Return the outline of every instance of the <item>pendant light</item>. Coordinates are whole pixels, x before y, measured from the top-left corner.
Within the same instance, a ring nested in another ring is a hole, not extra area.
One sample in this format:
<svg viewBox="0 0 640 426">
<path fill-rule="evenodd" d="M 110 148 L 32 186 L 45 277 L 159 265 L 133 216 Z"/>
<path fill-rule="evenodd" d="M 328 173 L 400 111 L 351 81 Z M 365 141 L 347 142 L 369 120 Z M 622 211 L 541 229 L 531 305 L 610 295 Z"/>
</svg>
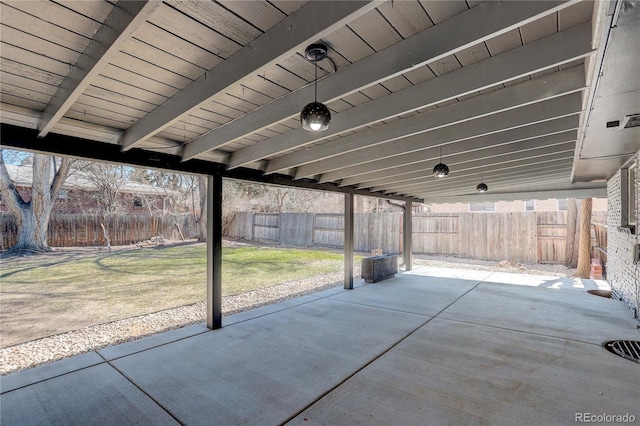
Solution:
<svg viewBox="0 0 640 426">
<path fill-rule="evenodd" d="M 434 176 L 438 178 L 442 178 L 447 176 L 449 173 L 449 169 L 447 165 L 443 163 L 442 162 L 442 147 L 440 147 L 440 162 L 434 167 L 433 172 Z"/>
<path fill-rule="evenodd" d="M 331 118 L 330 110 L 323 104 L 317 101 L 317 83 L 318 61 L 327 57 L 327 47 L 323 44 L 312 44 L 306 48 L 305 53 L 306 59 L 315 63 L 314 102 L 308 104 L 301 110 L 300 119 L 303 129 L 311 131 L 323 131 L 328 129 Z"/>
<path fill-rule="evenodd" d="M 482 193 L 488 191 L 488 186 L 484 183 L 483 182 L 483 174 L 481 174 L 481 183 L 477 185 L 476 190 Z"/>
</svg>

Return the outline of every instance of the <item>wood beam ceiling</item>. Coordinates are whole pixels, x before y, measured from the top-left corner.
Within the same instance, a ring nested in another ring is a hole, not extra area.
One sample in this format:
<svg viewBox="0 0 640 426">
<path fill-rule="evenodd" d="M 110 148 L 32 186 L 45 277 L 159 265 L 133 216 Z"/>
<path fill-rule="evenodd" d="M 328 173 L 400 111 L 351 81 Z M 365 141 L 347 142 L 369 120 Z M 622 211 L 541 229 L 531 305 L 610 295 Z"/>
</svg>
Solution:
<svg viewBox="0 0 640 426">
<path fill-rule="evenodd" d="M 125 41 L 142 25 L 162 1 L 156 0 L 150 1 L 129 1 L 121 2 L 115 7 L 96 33 L 92 41 L 84 51 L 59 87 L 44 111 L 38 123 L 39 136 L 44 138 L 63 117 L 71 107 L 120 49 Z"/>
<path fill-rule="evenodd" d="M 320 101 L 328 103 L 362 89 L 459 52 L 470 46 L 505 33 L 542 17 L 556 12 L 571 5 L 573 1 L 566 2 L 491 2 L 483 3 L 439 24 L 341 69 L 337 72 L 322 79 L 321 84 Z M 279 98 L 262 107 L 248 113 L 208 133 L 189 142 L 184 148 L 183 160 L 188 160 L 205 151 L 221 148 L 228 144 L 259 130 L 299 114 L 301 106 L 306 104 L 313 96 L 313 87 L 308 85 Z M 460 28 L 468 29 L 462 32 Z"/>
<path fill-rule="evenodd" d="M 325 2 L 316 2 L 312 1 L 242 48 L 199 78 L 138 121 L 124 132 L 121 143 L 124 150 L 131 149 L 147 138 L 171 125 L 187 114 L 219 93 L 229 89 L 233 85 L 237 85 L 268 67 L 279 62 L 356 18 L 370 11 L 381 4 L 380 0 L 370 1 L 348 1 L 332 2 L 331 7 L 326 7 Z M 216 77 L 207 79 L 208 74 Z"/>
</svg>

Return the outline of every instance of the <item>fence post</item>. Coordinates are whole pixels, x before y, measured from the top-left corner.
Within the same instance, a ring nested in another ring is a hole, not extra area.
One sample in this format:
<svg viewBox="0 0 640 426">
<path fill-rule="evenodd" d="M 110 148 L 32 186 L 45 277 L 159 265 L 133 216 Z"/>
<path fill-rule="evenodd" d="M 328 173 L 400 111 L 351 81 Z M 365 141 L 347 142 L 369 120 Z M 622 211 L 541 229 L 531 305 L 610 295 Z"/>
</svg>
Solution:
<svg viewBox="0 0 640 426">
<path fill-rule="evenodd" d="M 344 216 L 344 289 L 353 289 L 353 262 L 354 240 L 354 195 L 351 193 L 345 193 Z"/>
<path fill-rule="evenodd" d="M 405 268 L 405 271 L 411 271 L 412 269 L 411 253 L 412 247 L 412 202 L 408 200 L 405 204 L 403 226 L 403 252 Z"/>
<path fill-rule="evenodd" d="M 254 241 L 255 235 L 255 212 L 251 212 L 251 230 L 250 241 Z"/>
</svg>

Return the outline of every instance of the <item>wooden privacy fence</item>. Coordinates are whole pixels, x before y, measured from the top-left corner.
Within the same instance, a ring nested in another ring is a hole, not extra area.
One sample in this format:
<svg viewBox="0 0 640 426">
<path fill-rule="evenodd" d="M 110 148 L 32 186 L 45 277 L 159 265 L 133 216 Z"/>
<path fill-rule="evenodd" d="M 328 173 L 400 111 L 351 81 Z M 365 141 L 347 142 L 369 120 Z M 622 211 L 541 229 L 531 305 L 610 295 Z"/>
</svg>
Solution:
<svg viewBox="0 0 640 426">
<path fill-rule="evenodd" d="M 344 218 L 342 214 L 276 213 L 237 212 L 230 223 L 226 228 L 226 236 L 254 241 L 305 247 L 319 246 L 324 247 L 343 247 L 344 241 Z M 373 249 L 380 248 L 386 253 L 399 253 L 399 245 L 401 240 L 402 214 L 396 213 L 375 214 L 357 213 L 354 219 L 354 250 L 367 252 Z"/>
<path fill-rule="evenodd" d="M 564 263 L 566 255 L 567 223 L 566 212 L 517 212 L 513 213 L 473 213 L 413 215 L 412 252 L 416 254 L 450 255 L 466 258 L 490 260 L 506 260 L 530 263 Z M 227 237 L 304 247 L 321 246 L 338 248 L 343 246 L 344 219 L 342 214 L 268 213 L 237 212 L 227 228 Z M 401 254 L 403 244 L 402 225 L 402 213 L 356 213 L 354 217 L 354 247 L 356 251 L 369 252 L 374 249 L 382 249 L 385 254 Z M 606 221 L 606 212 L 594 212 L 594 220 Z"/>
<path fill-rule="evenodd" d="M 101 225 L 103 223 L 107 231 L 111 245 L 124 245 L 147 240 L 153 237 L 161 236 L 171 240 L 179 240 L 183 237 L 188 238 L 195 234 L 196 230 L 195 221 L 191 214 L 150 216 L 142 215 L 111 215 L 89 214 L 52 214 L 48 231 L 48 244 L 53 247 L 96 246 L 107 245 Z M 0 224 L 1 228 L 0 249 L 4 251 L 16 244 L 17 230 L 15 219 L 10 213 L 0 213 Z"/>
</svg>

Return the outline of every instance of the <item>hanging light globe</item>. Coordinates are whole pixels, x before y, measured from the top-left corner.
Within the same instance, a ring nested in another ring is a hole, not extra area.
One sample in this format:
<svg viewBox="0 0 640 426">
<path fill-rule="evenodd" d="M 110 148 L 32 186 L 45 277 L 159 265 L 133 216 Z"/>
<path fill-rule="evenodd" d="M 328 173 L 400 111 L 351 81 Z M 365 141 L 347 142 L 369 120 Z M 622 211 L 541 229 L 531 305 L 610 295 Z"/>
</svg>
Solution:
<svg viewBox="0 0 640 426">
<path fill-rule="evenodd" d="M 315 101 L 306 105 L 302 110 L 300 115 L 300 119 L 303 129 L 311 131 L 323 131 L 328 129 L 331 118 L 330 110 L 322 103 Z"/>
<path fill-rule="evenodd" d="M 305 51 L 305 56 L 307 60 L 314 63 L 315 72 L 314 87 L 314 101 L 306 105 L 302 110 L 300 116 L 300 120 L 302 128 L 309 131 L 323 131 L 328 129 L 331 118 L 330 110 L 323 104 L 317 101 L 318 61 L 325 59 L 327 56 L 327 47 L 323 44 L 317 43 L 308 46 Z"/>
<path fill-rule="evenodd" d="M 433 168 L 433 173 L 435 177 L 440 178 L 446 177 L 449 173 L 449 169 L 447 165 L 443 163 L 439 163 Z"/>
<path fill-rule="evenodd" d="M 477 191 L 478 191 L 482 193 L 488 191 L 488 186 L 484 183 L 481 183 L 476 186 Z"/>
</svg>

